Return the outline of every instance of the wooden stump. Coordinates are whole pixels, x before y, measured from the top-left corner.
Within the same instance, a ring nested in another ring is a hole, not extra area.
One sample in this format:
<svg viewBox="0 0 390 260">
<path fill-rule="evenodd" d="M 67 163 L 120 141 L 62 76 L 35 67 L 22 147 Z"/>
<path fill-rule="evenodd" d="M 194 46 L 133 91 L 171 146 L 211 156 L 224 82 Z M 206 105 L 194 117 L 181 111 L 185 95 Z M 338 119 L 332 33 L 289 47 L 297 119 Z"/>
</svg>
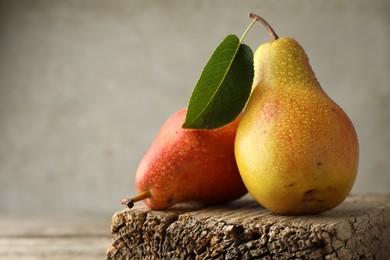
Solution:
<svg viewBox="0 0 390 260">
<path fill-rule="evenodd" d="M 151 211 L 142 205 L 116 213 L 112 219 L 112 232 L 114 237 L 112 245 L 107 252 L 107 259 L 287 259 L 390 259 L 390 194 L 385 195 L 356 195 L 348 197 L 344 203 L 335 209 L 318 215 L 302 216 L 282 216 L 271 213 L 248 197 L 221 206 L 205 207 L 190 205 L 180 205 L 164 211 Z"/>
</svg>

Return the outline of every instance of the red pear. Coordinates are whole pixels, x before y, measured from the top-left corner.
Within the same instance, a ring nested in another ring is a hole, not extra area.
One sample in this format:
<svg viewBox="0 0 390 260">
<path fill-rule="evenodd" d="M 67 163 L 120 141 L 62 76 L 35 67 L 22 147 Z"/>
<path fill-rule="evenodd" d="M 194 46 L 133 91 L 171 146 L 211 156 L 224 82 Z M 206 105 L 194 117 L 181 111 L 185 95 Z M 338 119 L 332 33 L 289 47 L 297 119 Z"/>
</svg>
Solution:
<svg viewBox="0 0 390 260">
<path fill-rule="evenodd" d="M 139 195 L 131 199 L 123 199 L 122 203 L 131 207 L 135 201 L 143 200 L 149 208 L 158 210 L 165 209 L 177 203 L 193 201 L 209 204 L 225 203 L 236 199 L 248 193 L 242 181 L 236 164 L 234 152 L 234 141 L 239 121 L 239 117 L 232 122 L 220 128 L 209 130 L 187 129 L 182 128 L 186 115 L 187 108 L 184 108 L 172 115 L 162 127 L 153 143 L 142 159 L 137 170 L 135 181 L 137 189 Z"/>
</svg>

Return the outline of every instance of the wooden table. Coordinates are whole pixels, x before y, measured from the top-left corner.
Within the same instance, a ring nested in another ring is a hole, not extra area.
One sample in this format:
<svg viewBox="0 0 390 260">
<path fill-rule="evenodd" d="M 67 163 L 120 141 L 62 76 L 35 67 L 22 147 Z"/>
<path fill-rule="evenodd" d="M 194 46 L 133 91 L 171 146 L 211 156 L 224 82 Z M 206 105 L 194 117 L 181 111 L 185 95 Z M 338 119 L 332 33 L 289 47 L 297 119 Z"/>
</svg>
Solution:
<svg viewBox="0 0 390 260">
<path fill-rule="evenodd" d="M 38 214 L 8 214 L 0 213 L 0 259 L 54 259 L 52 260 L 61 259 L 105 259 L 107 249 L 113 240 L 110 231 L 111 216 L 107 215 L 68 215 L 52 214 L 48 215 Z"/>
<path fill-rule="evenodd" d="M 141 204 L 132 209 L 125 209 L 111 216 L 84 215 L 0 214 L 0 259 L 137 259 L 214 259 L 296 259 L 390 259 L 390 195 L 356 195 L 350 197 L 341 205 L 335 209 L 319 215 L 307 216 L 281 216 L 270 213 L 248 197 L 229 204 L 212 207 L 202 207 L 193 204 L 176 206 L 166 211 L 151 211 Z"/>
</svg>

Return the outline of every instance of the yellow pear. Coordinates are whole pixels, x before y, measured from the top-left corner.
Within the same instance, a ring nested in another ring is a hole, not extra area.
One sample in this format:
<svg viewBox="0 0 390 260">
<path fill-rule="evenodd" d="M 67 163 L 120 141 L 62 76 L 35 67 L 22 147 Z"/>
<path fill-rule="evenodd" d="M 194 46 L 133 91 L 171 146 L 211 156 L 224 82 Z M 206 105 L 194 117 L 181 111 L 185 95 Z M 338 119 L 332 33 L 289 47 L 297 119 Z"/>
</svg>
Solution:
<svg viewBox="0 0 390 260">
<path fill-rule="evenodd" d="M 275 33 L 274 40 L 262 45 L 255 51 L 254 58 L 255 74 L 252 93 L 240 121 L 235 141 L 235 154 L 237 163 L 242 179 L 250 194 L 263 206 L 273 212 L 281 214 L 308 214 L 319 213 L 334 208 L 342 202 L 350 192 L 354 183 L 357 173 L 359 152 L 357 135 L 352 123 L 346 114 L 324 91 L 317 80 L 304 50 L 293 38 L 278 38 Z"/>
</svg>

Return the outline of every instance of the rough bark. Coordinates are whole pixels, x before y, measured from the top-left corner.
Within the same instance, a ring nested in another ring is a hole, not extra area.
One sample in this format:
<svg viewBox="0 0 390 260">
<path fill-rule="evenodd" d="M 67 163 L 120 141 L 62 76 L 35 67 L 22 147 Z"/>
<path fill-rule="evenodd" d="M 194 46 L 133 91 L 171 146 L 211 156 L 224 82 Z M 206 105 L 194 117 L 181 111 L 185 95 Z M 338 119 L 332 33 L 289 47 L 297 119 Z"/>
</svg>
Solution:
<svg viewBox="0 0 390 260">
<path fill-rule="evenodd" d="M 348 197 L 344 203 L 335 209 L 318 215 L 302 216 L 282 216 L 271 213 L 249 198 L 245 198 L 226 205 L 210 207 L 201 207 L 193 205 L 183 205 L 163 211 L 150 211 L 144 206 L 139 206 L 116 213 L 112 219 L 113 242 L 107 253 L 107 259 L 287 259 L 390 259 L 390 194 L 385 195 L 357 195 Z"/>
</svg>

